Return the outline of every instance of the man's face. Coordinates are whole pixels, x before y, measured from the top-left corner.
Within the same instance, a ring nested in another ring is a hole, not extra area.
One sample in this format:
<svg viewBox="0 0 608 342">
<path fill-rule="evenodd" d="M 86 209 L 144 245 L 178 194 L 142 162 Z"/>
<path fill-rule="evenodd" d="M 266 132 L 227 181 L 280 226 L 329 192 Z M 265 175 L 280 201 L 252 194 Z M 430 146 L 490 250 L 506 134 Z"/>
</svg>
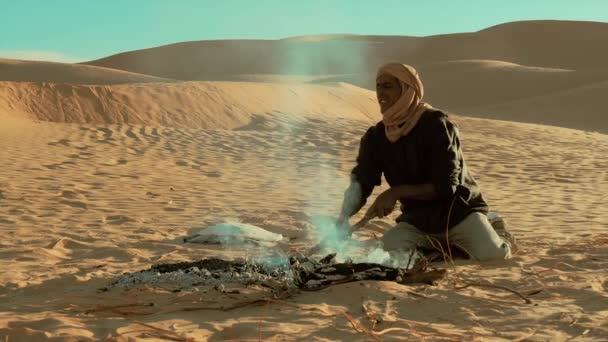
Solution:
<svg viewBox="0 0 608 342">
<path fill-rule="evenodd" d="M 386 74 L 378 77 L 376 83 L 376 89 L 377 97 L 380 107 L 382 113 L 389 109 L 398 100 L 401 95 L 402 89 L 399 81 L 394 77 Z"/>
</svg>

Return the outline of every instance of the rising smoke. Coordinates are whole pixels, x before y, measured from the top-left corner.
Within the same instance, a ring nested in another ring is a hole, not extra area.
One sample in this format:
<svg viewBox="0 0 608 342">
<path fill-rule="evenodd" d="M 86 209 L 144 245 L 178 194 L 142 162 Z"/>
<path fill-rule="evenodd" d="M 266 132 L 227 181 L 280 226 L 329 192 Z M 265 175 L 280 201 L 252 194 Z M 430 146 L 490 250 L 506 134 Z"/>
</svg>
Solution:
<svg viewBox="0 0 608 342">
<path fill-rule="evenodd" d="M 404 266 L 408 265 L 408 257 L 403 255 L 399 256 L 391 255 L 382 249 L 380 244 L 365 245 L 358 240 L 351 238 L 344 228 L 336 226 L 336 219 L 340 211 L 343 198 L 337 198 L 331 194 L 342 193 L 349 182 L 348 176 L 338 169 L 336 162 L 329 166 L 317 164 L 306 173 L 315 179 L 313 188 L 307 190 L 310 195 L 302 194 L 303 198 L 308 198 L 306 211 L 313 214 L 311 221 L 316 239 L 322 242 L 324 249 L 329 252 L 337 253 L 337 260 L 351 260 L 355 262 L 372 262 L 394 267 Z M 282 59 L 279 73 L 283 75 L 332 76 L 363 74 L 368 72 L 368 45 L 356 39 L 343 38 L 341 39 L 321 39 L 317 41 L 284 41 L 280 46 Z M 346 211 L 357 206 L 361 197 L 361 189 L 358 183 L 351 183 L 344 195 L 344 204 Z M 292 118 L 300 113 L 300 110 L 308 100 L 305 91 L 300 99 L 304 103 L 290 103 L 286 106 L 292 110 L 287 116 Z M 302 120 L 291 120 L 285 129 L 291 132 L 299 132 Z M 334 216 L 323 216 L 318 213 L 330 213 Z M 350 56 L 346 60 L 343 56 Z"/>
</svg>

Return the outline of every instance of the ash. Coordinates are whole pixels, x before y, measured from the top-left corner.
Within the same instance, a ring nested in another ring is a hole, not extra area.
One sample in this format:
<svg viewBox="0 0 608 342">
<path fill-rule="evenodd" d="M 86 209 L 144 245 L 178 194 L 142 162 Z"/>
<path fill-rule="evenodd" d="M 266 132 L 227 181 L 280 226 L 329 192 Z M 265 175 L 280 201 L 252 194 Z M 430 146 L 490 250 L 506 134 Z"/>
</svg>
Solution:
<svg viewBox="0 0 608 342">
<path fill-rule="evenodd" d="M 281 265 L 267 265 L 260 263 L 239 260 L 231 261 L 215 258 L 211 258 L 198 261 L 155 265 L 149 269 L 132 273 L 127 273 L 109 285 L 128 289 L 143 286 L 171 287 L 177 289 L 182 289 L 200 285 L 222 286 L 226 284 L 240 284 L 244 285 L 261 284 L 272 280 L 289 286 L 294 284 L 293 273 L 289 264 Z"/>
<path fill-rule="evenodd" d="M 402 284 L 421 283 L 431 284 L 444 276 L 445 270 L 427 270 L 428 261 L 424 258 L 417 259 L 411 269 L 405 268 L 396 268 L 374 263 L 353 263 L 351 259 L 343 263 L 336 263 L 336 253 L 332 253 L 319 260 L 303 255 L 290 256 L 280 260 L 274 257 L 270 257 L 259 261 L 232 261 L 215 258 L 206 259 L 198 261 L 156 265 L 147 270 L 126 274 L 109 285 L 128 289 L 140 286 L 147 286 L 169 288 L 177 290 L 191 289 L 198 285 L 211 285 L 226 293 L 225 284 L 260 285 L 285 292 L 295 288 L 303 290 L 316 291 L 332 285 L 353 281 L 372 280 L 395 281 Z"/>
</svg>

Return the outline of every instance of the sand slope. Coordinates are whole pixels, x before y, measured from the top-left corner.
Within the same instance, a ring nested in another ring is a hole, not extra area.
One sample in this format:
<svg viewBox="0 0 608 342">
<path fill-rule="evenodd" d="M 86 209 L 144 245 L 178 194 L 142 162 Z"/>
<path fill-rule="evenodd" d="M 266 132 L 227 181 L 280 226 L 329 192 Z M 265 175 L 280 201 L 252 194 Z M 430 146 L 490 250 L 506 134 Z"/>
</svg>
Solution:
<svg viewBox="0 0 608 342">
<path fill-rule="evenodd" d="M 22 81 L 36 81 L 78 84 L 108 84 L 130 82 L 169 82 L 169 79 L 195 81 L 223 81 L 267 83 L 309 83 L 333 86 L 337 83 L 349 83 L 369 90 L 374 90 L 374 74 L 377 66 L 388 61 L 402 61 L 417 66 L 427 89 L 427 100 L 436 106 L 466 115 L 513 120 L 608 132 L 608 121 L 601 119 L 604 105 L 603 95 L 596 84 L 608 81 L 608 50 L 603 42 L 608 39 L 608 23 L 562 21 L 527 21 L 503 24 L 476 32 L 417 37 L 338 35 L 295 37 L 281 40 L 249 40 L 187 42 L 124 53 L 81 64 L 2 61 L 3 80 Z M 202 96 L 167 106 L 178 113 L 191 112 L 200 113 L 207 100 Z M 102 122 L 144 123 L 158 112 L 140 120 L 128 108 L 120 108 L 131 121 L 110 119 Z M 155 85 L 146 93 L 152 94 L 162 89 L 170 93 L 181 92 L 183 86 Z M 46 107 L 49 96 L 42 99 L 34 96 L 20 107 Z M 585 99 L 576 115 L 570 115 L 571 104 Z M 129 94 L 130 90 L 121 89 L 122 97 L 135 98 L 142 90 Z M 118 117 L 117 110 L 112 110 L 108 117 Z M 92 110 L 91 117 L 99 116 L 99 110 Z M 22 110 L 34 118 L 30 110 Z M 198 123 L 195 127 L 210 127 Z M 80 121 L 75 122 L 98 122 L 98 120 Z M 165 119 L 163 125 L 174 119 Z M 309 101 L 302 95 L 302 102 Z M 158 107 L 168 105 L 163 102 Z"/>
<path fill-rule="evenodd" d="M 604 43 L 608 38 L 608 23 L 564 21 L 526 21 L 503 24 L 477 32 L 450 34 L 422 37 L 376 36 L 319 36 L 314 39 L 258 40 L 210 41 L 188 42 L 123 53 L 84 63 L 162 77 L 185 80 L 206 80 L 241 74 L 342 74 L 359 73 L 363 70 L 375 71 L 378 65 L 387 61 L 401 60 L 416 66 L 444 61 L 477 59 L 505 61 L 525 65 L 569 69 L 605 69 L 608 58 L 608 49 Z"/>
<path fill-rule="evenodd" d="M 18 117 L 55 122 L 101 124 L 124 123 L 157 126 L 221 129 L 232 129 L 249 125 L 255 116 L 273 113 L 293 113 L 315 115 L 321 118 L 340 117 L 367 119 L 379 117 L 375 96 L 372 92 L 345 84 L 334 86 L 295 84 L 291 85 L 237 82 L 195 82 L 135 84 L 108 86 L 87 86 L 45 83 L 0 82 L 0 110 Z"/>
<path fill-rule="evenodd" d="M 591 131 L 608 132 L 606 112 L 601 100 L 608 93 L 608 81 L 604 81 L 561 91 L 545 95 L 541 95 L 484 106 L 474 106 L 461 110 L 471 115 L 482 117 L 499 118 L 505 120 L 535 122 L 543 124 L 570 127 Z"/>
<path fill-rule="evenodd" d="M 601 340 L 607 335 L 608 295 L 606 215 L 603 209 L 608 191 L 607 136 L 573 130 L 459 117 L 468 160 L 494 210 L 502 212 L 524 251 L 510 261 L 480 264 L 462 263 L 449 267 L 449 280 L 435 286 L 404 286 L 380 282 L 348 283 L 315 293 L 302 293 L 288 302 L 246 307 L 232 311 L 210 310 L 183 311 L 185 307 L 225 305 L 256 296 L 255 292 L 235 297 L 204 288 L 197 294 L 145 291 L 95 293 L 123 272 L 147 268 L 150 264 L 217 256 L 243 256 L 243 251 L 196 245 L 183 245 L 180 238 L 206 225 L 231 217 L 292 238 L 291 248 L 300 251 L 312 245 L 308 236 L 314 216 L 336 214 L 361 134 L 371 122 L 338 117 L 332 120 L 275 114 L 261 119 L 243 130 L 211 130 L 129 125 L 96 126 L 22 122 L 0 125 L 0 159 L 0 225 L 5 237 L 0 243 L 4 272 L 0 273 L 0 338 L 10 340 L 125 340 L 153 331 L 137 322 L 149 324 L 198 341 L 235 339 L 363 341 L 371 338 L 354 330 L 343 313 L 351 315 L 358 326 L 372 327 L 361 305 L 382 322 L 373 329 L 383 341 L 418 339 L 444 340 L 479 339 L 547 341 L 572 339 Z M 532 306 L 508 292 L 490 288 L 455 289 L 473 280 L 506 286 L 531 294 Z M 375 221 L 357 236 L 366 240 L 392 226 L 391 219 Z M 144 303 L 157 303 L 134 311 L 147 314 L 127 314 L 132 309 L 113 311 L 102 306 Z"/>
<path fill-rule="evenodd" d="M 239 81 L 221 82 L 160 82 L 155 78 L 121 78 L 125 72 L 104 70 L 100 74 L 87 69 L 93 67 L 64 64 L 65 69 L 86 68 L 66 82 L 101 84 L 99 85 L 61 84 L 42 82 L 0 82 L 0 109 L 21 117 L 57 122 L 92 123 L 124 123 L 209 128 L 235 128 L 250 122 L 252 113 L 262 114 L 276 112 L 330 113 L 339 116 L 378 117 L 373 93 L 346 85 L 348 83 L 367 88 L 373 89 L 373 74 L 340 75 L 292 75 L 258 74 L 233 76 Z M 608 77 L 608 70 L 574 70 L 527 66 L 492 60 L 459 60 L 429 64 L 419 67 L 426 89 L 426 100 L 435 106 L 468 115 L 608 132 L 608 121 L 603 117 L 605 87 Z M 57 82 L 55 65 L 36 64 L 23 67 L 20 72 L 27 71 Z M 138 83 L 108 86 L 103 84 L 129 82 L 130 79 Z M 71 75 L 61 70 L 60 75 Z M 227 113 L 218 117 L 215 113 Z"/>
<path fill-rule="evenodd" d="M 529 66 L 494 60 L 455 60 L 443 62 L 420 65 L 418 69 L 425 85 L 426 100 L 438 108 L 447 108 L 453 112 L 473 116 L 542 124 L 603 132 L 608 132 L 608 121 L 605 117 L 605 88 L 608 81 L 608 68 L 596 69 L 566 69 Z M 336 82 L 346 82 L 373 90 L 375 73 L 320 76 L 307 82 L 315 84 L 332 84 Z"/>
<path fill-rule="evenodd" d="M 68 83 L 69 84 L 94 84 L 98 85 L 111 84 L 136 83 L 170 81 L 171 80 L 119 70 L 101 67 L 75 64 L 16 60 L 0 58 L 0 81 L 33 82 Z"/>
</svg>

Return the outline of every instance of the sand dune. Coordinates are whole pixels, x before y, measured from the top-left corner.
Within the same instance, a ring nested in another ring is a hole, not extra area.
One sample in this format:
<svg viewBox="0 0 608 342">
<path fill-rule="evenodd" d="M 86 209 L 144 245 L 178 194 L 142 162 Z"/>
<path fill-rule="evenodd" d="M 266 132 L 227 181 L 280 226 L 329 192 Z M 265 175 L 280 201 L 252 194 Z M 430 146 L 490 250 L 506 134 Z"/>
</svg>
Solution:
<svg viewBox="0 0 608 342">
<path fill-rule="evenodd" d="M 479 31 L 479 35 L 486 45 L 487 53 L 486 57 L 479 56 L 478 58 L 504 60 L 526 65 L 535 65 L 547 67 L 571 69 L 605 69 L 608 50 L 603 42 L 608 38 L 608 23 L 602 22 L 592 22 L 570 21 L 549 20 L 547 21 L 526 21 L 502 24 Z"/>
<path fill-rule="evenodd" d="M 339 83 L 349 83 L 362 88 L 374 90 L 374 69 L 383 62 L 398 60 L 413 64 L 419 69 L 427 90 L 426 99 L 439 108 L 465 115 L 538 123 L 608 132 L 608 121 L 601 119 L 604 105 L 603 95 L 594 85 L 608 80 L 608 50 L 602 42 L 608 39 L 608 23 L 553 21 L 530 21 L 504 24 L 476 32 L 420 37 L 404 37 L 344 35 L 309 36 L 275 40 L 219 41 L 188 42 L 123 53 L 83 64 L 70 64 L 0 60 L 0 80 L 87 85 L 154 82 L 148 89 L 142 85 L 117 88 L 86 88 L 46 85 L 2 85 L 0 96 L 5 111 L 18 112 L 20 116 L 60 122 L 118 123 L 123 122 L 151 125 L 185 125 L 199 127 L 236 127 L 256 109 L 247 95 L 250 90 L 259 99 L 273 92 L 290 92 L 290 86 L 273 85 L 277 83 L 304 83 L 334 87 Z M 234 90 L 223 83 L 217 83 L 217 96 L 206 97 L 203 93 L 211 90 L 206 85 L 170 85 L 171 80 L 207 80 L 240 82 L 244 88 L 231 95 Z M 358 111 L 359 102 L 365 103 L 366 116 L 373 111 L 366 93 L 362 99 L 351 96 L 342 96 L 344 109 Z M 570 108 L 571 98 L 560 95 L 569 93 L 585 99 L 582 110 L 564 120 L 565 108 Z M 210 113 L 216 110 L 226 113 L 222 100 L 235 108 L 234 118 L 215 119 Z M 308 96 L 302 93 L 287 100 L 291 105 L 310 107 Z M 264 106 L 264 112 L 286 109 L 277 95 Z M 180 95 L 180 101 L 174 101 L 175 97 L 163 96 L 163 92 Z M 259 90 L 261 83 L 273 83 L 265 91 Z M 313 94 L 312 101 L 326 101 Z M 536 99 L 541 99 L 542 105 L 535 106 Z"/>
<path fill-rule="evenodd" d="M 608 94 L 608 80 L 548 94 L 529 97 L 518 100 L 495 104 L 486 107 L 482 106 L 461 109 L 470 115 L 489 118 L 498 118 L 505 120 L 531 122 L 557 126 L 570 127 L 584 130 L 608 133 L 606 113 L 602 99 Z"/>
<path fill-rule="evenodd" d="M 423 64 L 417 68 L 425 85 L 426 99 L 442 107 L 446 107 L 458 112 L 474 105 L 496 104 L 507 101 L 549 94 L 569 89 L 573 89 L 602 81 L 608 81 L 608 68 L 604 70 L 572 70 L 521 65 L 502 61 L 490 60 L 456 60 L 444 62 Z M 307 82 L 315 84 L 325 84 L 339 82 L 345 82 L 373 90 L 375 86 L 375 73 L 361 74 L 332 75 L 313 79 Z M 600 102 L 598 97 L 594 103 Z"/>
<path fill-rule="evenodd" d="M 479 117 L 551 125 L 604 132 L 608 132 L 608 121 L 604 116 L 605 86 L 608 81 L 608 70 L 572 70 L 526 66 L 500 61 L 478 60 L 452 61 L 424 65 L 418 68 L 425 85 L 427 101 L 436 107 L 447 109 L 452 112 Z M 315 84 L 331 84 L 337 82 L 345 82 L 368 88 L 373 85 L 375 74 L 357 74 L 355 75 L 337 75 L 317 78 L 308 82 Z"/>
<path fill-rule="evenodd" d="M 531 106 L 529 112 L 534 110 L 534 115 L 524 115 L 515 108 L 510 111 L 494 111 L 491 106 L 512 101 L 529 99 L 532 104 L 534 98 L 545 96 L 553 97 L 556 106 L 566 105 L 572 98 L 562 97 L 556 94 L 583 88 L 596 83 L 608 81 L 608 70 L 569 70 L 527 66 L 495 61 L 451 61 L 420 67 L 420 73 L 424 78 L 429 101 L 440 107 L 449 108 L 455 112 L 468 114 L 471 107 L 485 106 L 486 112 L 477 111 L 479 116 L 510 120 L 517 117 L 517 121 L 538 123 L 577 128 L 582 128 L 589 122 L 594 122 L 604 132 L 608 131 L 607 122 L 603 123 L 593 119 L 595 114 L 583 110 L 577 112 L 577 125 L 572 126 L 570 120 L 565 121 L 555 118 L 550 108 L 541 106 Z M 594 112 L 600 111 L 603 104 L 602 96 L 597 92 L 590 91 L 585 93 L 586 107 Z"/>
<path fill-rule="evenodd" d="M 233 129 L 249 125 L 255 116 L 276 113 L 294 113 L 325 118 L 343 117 L 365 120 L 379 117 L 375 97 L 372 92 L 345 84 L 333 86 L 294 84 L 290 85 L 236 82 L 197 82 L 134 84 L 109 86 L 85 86 L 47 83 L 32 83 L 0 82 L 0 110 L 18 117 L 62 123 L 78 123 L 101 124 L 124 123 L 157 126 L 220 129 Z"/>
<path fill-rule="evenodd" d="M 101 86 L 75 85 L 48 83 L 0 82 L 0 108 L 17 116 L 56 122 L 89 123 L 124 123 L 181 127 L 218 128 L 233 128 L 248 124 L 253 114 L 262 114 L 275 112 L 330 113 L 342 116 L 379 117 L 373 93 L 344 83 L 348 83 L 373 89 L 374 74 L 334 75 L 316 76 L 310 75 L 253 74 L 229 76 L 236 81 L 208 82 L 162 82 Z M 462 60 L 427 64 L 418 68 L 426 86 L 426 100 L 435 106 L 453 112 L 475 116 L 544 124 L 608 132 L 608 121 L 603 119 L 604 93 L 600 90 L 608 79 L 608 70 L 572 70 L 527 66 L 500 61 L 480 60 Z M 98 75 L 84 70 L 79 80 L 83 81 L 86 74 L 92 84 L 103 84 L 120 80 L 104 70 L 101 80 L 95 81 Z M 47 74 L 52 81 L 54 74 L 41 66 L 39 77 Z M 215 113 L 226 113 L 220 119 Z"/>
<path fill-rule="evenodd" d="M 100 85 L 130 83 L 161 82 L 170 80 L 152 76 L 143 75 L 125 71 L 94 66 L 75 64 L 47 62 L 27 61 L 4 59 L 0 59 L 0 81 L 35 82 L 63 83 L 72 84 L 91 84 Z"/>
<path fill-rule="evenodd" d="M 280 39 L 281 41 L 296 42 L 318 42 L 331 40 L 344 39 L 359 38 L 362 36 L 355 34 L 325 34 L 321 35 L 309 35 L 297 36 Z"/>
<path fill-rule="evenodd" d="M 608 38 L 608 23 L 557 21 L 528 21 L 503 24 L 477 32 L 450 34 L 422 37 L 360 36 L 318 36 L 313 39 L 264 40 L 187 42 L 142 50 L 127 52 L 88 62 L 83 64 L 100 66 L 156 76 L 184 80 L 212 80 L 237 74 L 342 74 L 361 73 L 361 69 L 374 72 L 377 66 L 387 61 L 400 60 L 416 66 L 425 64 L 456 60 L 484 59 L 510 62 L 530 66 L 582 70 L 606 69 L 608 50 L 604 43 Z"/>
<path fill-rule="evenodd" d="M 608 48 L 602 43 L 608 39 L 608 23 L 562 21 L 526 21 L 499 25 L 477 32 L 418 37 L 339 35 L 296 37 L 282 40 L 189 42 L 124 53 L 85 63 L 93 65 L 182 80 L 221 80 L 267 82 L 304 82 L 316 84 L 327 84 L 342 82 L 373 90 L 375 69 L 386 61 L 401 61 L 417 66 L 427 87 L 427 100 L 438 107 L 466 115 L 473 110 L 470 115 L 578 128 L 591 128 L 608 133 L 608 121 L 597 120 L 595 114 L 603 111 L 603 98 L 599 92 L 583 90 L 593 84 L 608 80 Z M 555 99 L 554 107 L 561 107 L 562 102 L 570 100 L 558 95 L 565 91 L 584 92 L 586 110 L 576 114 L 576 122 L 558 119 L 550 106 L 539 106 L 532 114 L 517 112 L 515 108 L 503 104 L 515 101 L 531 102 L 540 97 Z"/>
</svg>

